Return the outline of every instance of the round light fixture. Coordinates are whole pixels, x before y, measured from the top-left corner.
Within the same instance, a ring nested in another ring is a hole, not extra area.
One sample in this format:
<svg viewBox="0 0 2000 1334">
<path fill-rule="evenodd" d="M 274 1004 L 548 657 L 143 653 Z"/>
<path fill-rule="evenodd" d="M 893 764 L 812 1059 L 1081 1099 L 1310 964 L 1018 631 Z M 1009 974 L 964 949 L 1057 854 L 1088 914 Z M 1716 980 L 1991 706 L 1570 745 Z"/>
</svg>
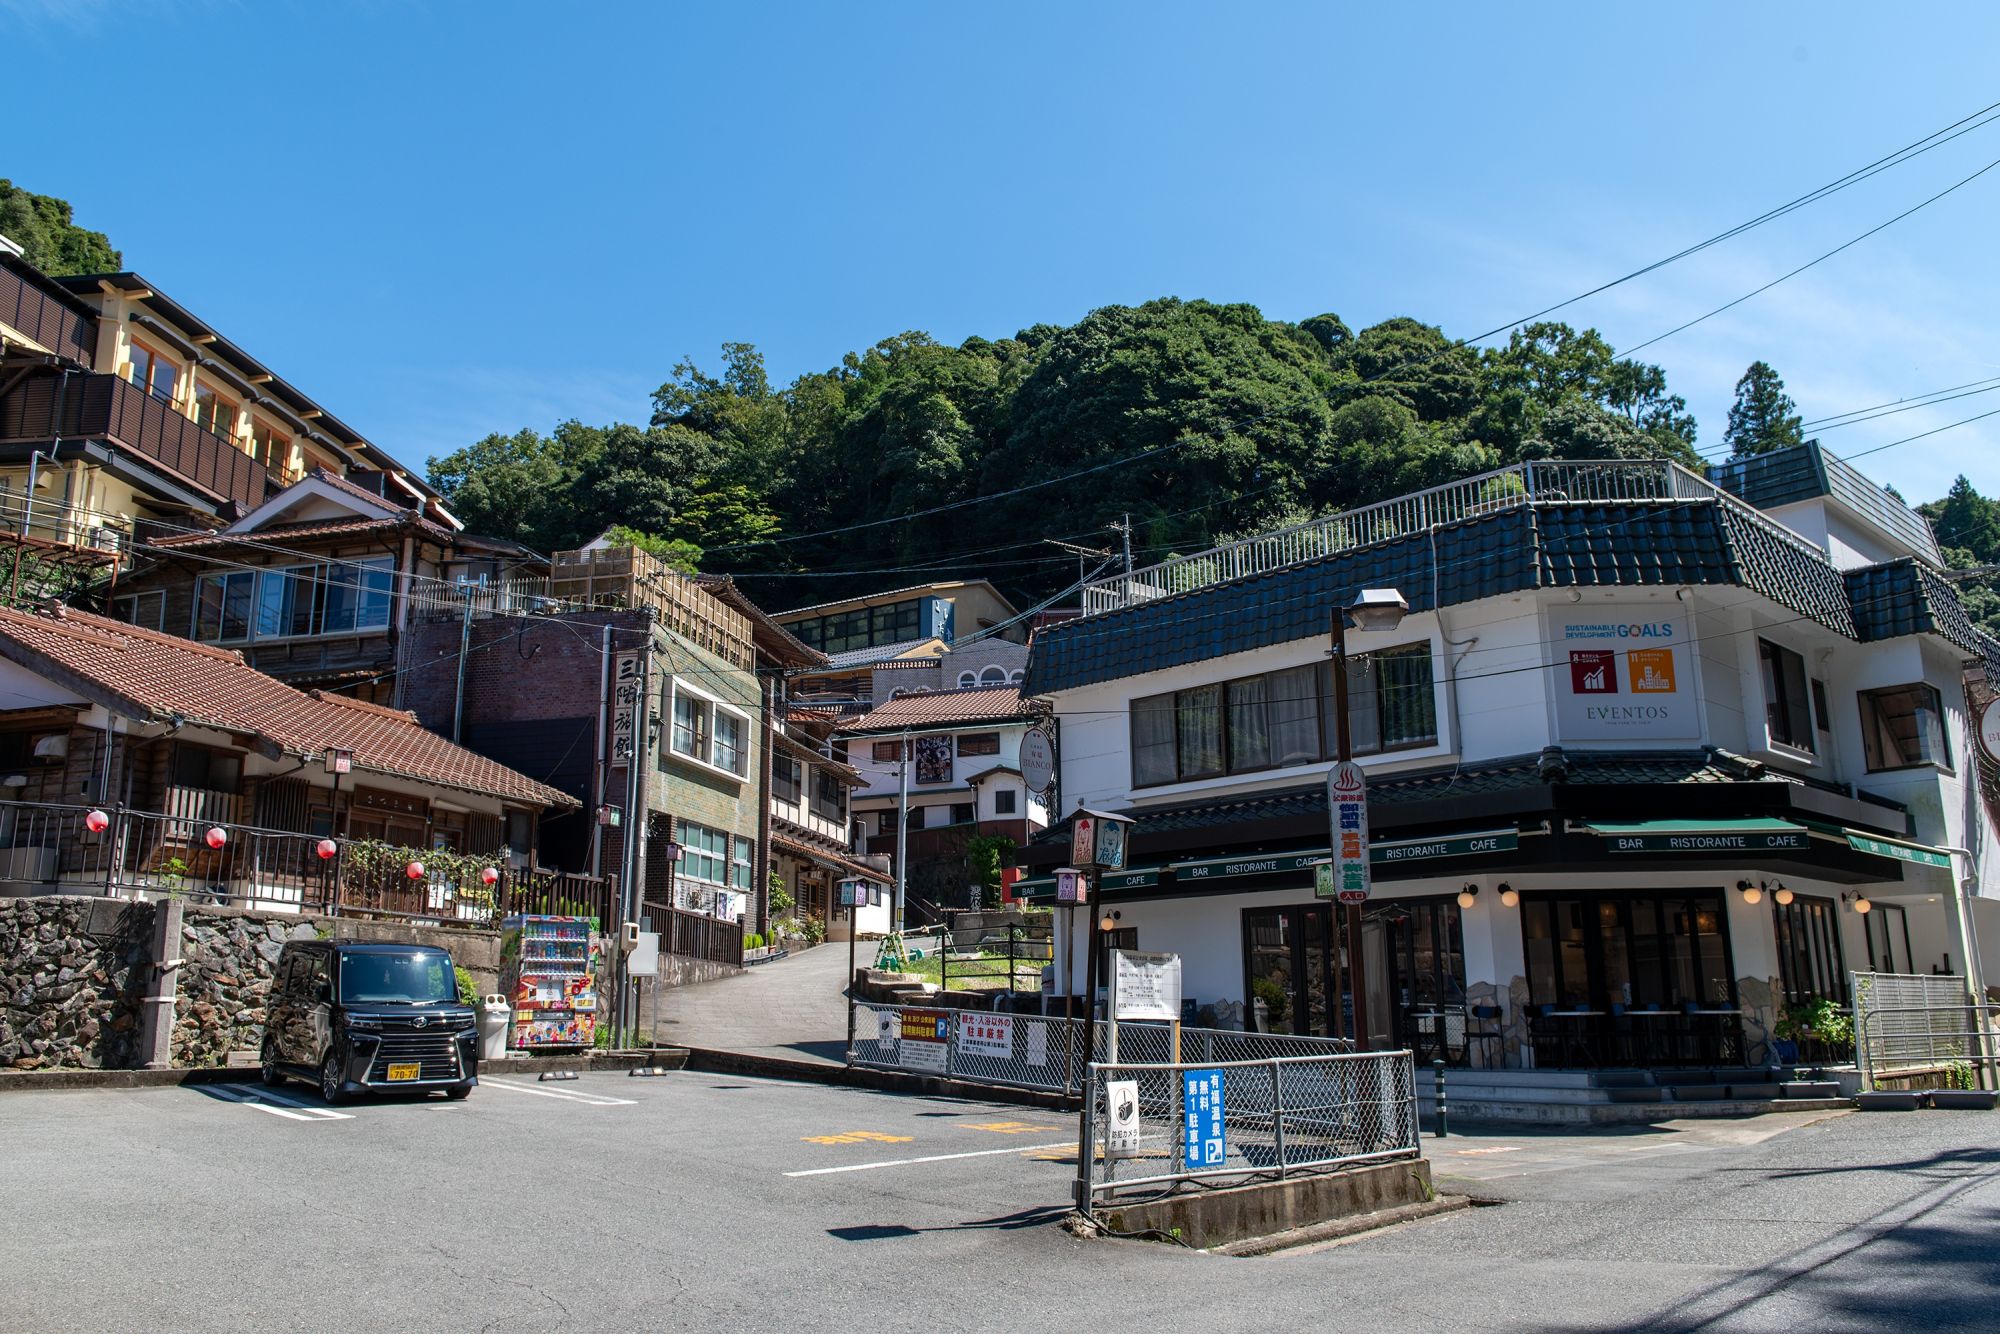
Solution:
<svg viewBox="0 0 2000 1334">
<path fill-rule="evenodd" d="M 1742 890 L 1742 896 L 1746 904 L 1754 905 L 1760 902 L 1763 896 L 1763 891 L 1759 886 L 1746 884 Z"/>
<path fill-rule="evenodd" d="M 1853 908 L 1857 914 L 1865 915 L 1871 911 L 1873 906 L 1870 900 L 1863 896 L 1858 895 L 1854 901 Z"/>
<path fill-rule="evenodd" d="M 1520 897 L 1518 892 L 1511 888 L 1509 884 L 1504 883 L 1499 886 L 1500 894 L 1500 901 L 1503 906 L 1509 908 L 1514 908 L 1518 906 Z"/>
<path fill-rule="evenodd" d="M 1791 904 L 1795 897 L 1794 892 L 1781 883 L 1773 895 L 1775 902 L 1781 906 Z"/>
<path fill-rule="evenodd" d="M 1479 890 L 1477 885 L 1467 883 L 1457 895 L 1457 905 L 1463 909 L 1468 909 L 1475 906 Z"/>
</svg>

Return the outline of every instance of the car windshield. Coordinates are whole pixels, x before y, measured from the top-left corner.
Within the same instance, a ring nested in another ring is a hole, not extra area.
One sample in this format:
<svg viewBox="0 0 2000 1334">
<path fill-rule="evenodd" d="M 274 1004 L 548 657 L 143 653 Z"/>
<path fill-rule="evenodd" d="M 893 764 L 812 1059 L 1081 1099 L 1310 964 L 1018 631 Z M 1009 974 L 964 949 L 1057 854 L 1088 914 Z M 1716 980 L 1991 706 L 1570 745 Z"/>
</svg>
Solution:
<svg viewBox="0 0 2000 1334">
<path fill-rule="evenodd" d="M 457 1000 L 455 975 L 448 956 L 434 951 L 390 954 L 350 954 L 342 957 L 340 968 L 340 995 L 343 1003 L 429 1005 Z"/>
</svg>

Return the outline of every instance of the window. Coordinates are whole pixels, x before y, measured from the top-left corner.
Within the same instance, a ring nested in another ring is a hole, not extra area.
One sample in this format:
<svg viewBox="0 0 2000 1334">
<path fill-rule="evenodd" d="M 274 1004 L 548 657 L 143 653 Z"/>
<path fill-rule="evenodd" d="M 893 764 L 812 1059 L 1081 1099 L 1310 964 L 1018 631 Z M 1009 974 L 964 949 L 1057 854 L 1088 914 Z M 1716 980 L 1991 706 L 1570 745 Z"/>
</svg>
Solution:
<svg viewBox="0 0 2000 1334">
<path fill-rule="evenodd" d="M 1810 694 L 1815 722 L 1817 730 L 1822 733 L 1830 733 L 1832 727 L 1825 682 L 1815 677 L 1810 684 Z"/>
<path fill-rule="evenodd" d="M 912 807 L 908 809 L 906 824 L 910 830 L 918 830 L 926 827 L 926 819 L 925 812 L 927 808 L 921 807 Z"/>
<path fill-rule="evenodd" d="M 740 778 L 747 773 L 748 756 L 746 743 L 751 719 L 744 712 L 697 691 L 676 677 L 666 685 L 672 694 L 667 744 L 673 754 Z"/>
<path fill-rule="evenodd" d="M 257 576 L 255 572 L 241 571 L 201 576 L 197 587 L 194 634 L 195 640 L 209 642 L 242 640 L 249 636 L 252 599 Z"/>
<path fill-rule="evenodd" d="M 1864 919 L 1864 930 L 1867 942 L 1870 970 L 1888 973 L 1911 973 L 1916 971 L 1913 966 L 1905 910 L 1899 906 L 1886 904 L 1876 901 L 1872 910 Z"/>
<path fill-rule="evenodd" d="M 732 836 L 726 832 L 684 820 L 679 822 L 679 838 L 682 854 L 676 873 L 679 878 L 718 884 L 729 884 Z"/>
<path fill-rule="evenodd" d="M 957 752 L 960 757 L 998 755 L 1000 750 L 999 737 L 998 732 L 961 734 L 957 739 Z"/>
<path fill-rule="evenodd" d="M 827 769 L 815 769 L 814 774 L 813 799 L 813 813 L 831 821 L 845 823 L 847 811 L 847 788 L 839 775 Z"/>
<path fill-rule="evenodd" d="M 1844 1006 L 1849 998 L 1848 981 L 1839 934 L 1837 904 L 1833 899 L 1799 894 L 1788 904 L 1773 904 L 1776 949 L 1786 1004 L 1802 1004 L 1819 996 Z"/>
<path fill-rule="evenodd" d="M 234 403 L 218 394 L 212 387 L 198 384 L 194 392 L 194 421 L 204 429 L 231 441 L 235 438 L 238 410 Z"/>
<path fill-rule="evenodd" d="M 111 610 L 114 618 L 140 627 L 164 631 L 164 591 L 150 592 L 118 596 L 111 600 Z"/>
<path fill-rule="evenodd" d="M 1814 751 L 1814 740 L 1809 713 L 1807 682 L 1802 655 L 1766 640 L 1759 640 L 1759 650 L 1765 700 L 1769 741 L 1809 752 Z"/>
<path fill-rule="evenodd" d="M 974 822 L 976 818 L 974 805 L 970 803 L 955 803 L 950 808 L 950 824 L 969 824 Z"/>
<path fill-rule="evenodd" d="M 1141 786 L 1316 762 L 1339 753 L 1331 666 L 1303 666 L 1208 686 L 1132 700 L 1130 719 L 1134 786 Z M 1353 754 L 1362 755 L 1434 744 L 1438 740 L 1430 646 L 1419 644 L 1348 659 L 1349 713 Z"/>
<path fill-rule="evenodd" d="M 1021 684 L 1024 680 L 1024 673 L 1022 669 L 1015 669 L 1009 673 L 1008 681 L 1013 684 Z"/>
<path fill-rule="evenodd" d="M 788 756 L 776 756 L 773 763 L 773 794 L 776 799 L 795 804 L 801 800 L 802 778 L 802 767 L 799 761 Z"/>
<path fill-rule="evenodd" d="M 977 675 L 973 671 L 967 670 L 960 673 L 958 679 L 958 686 L 962 689 L 975 687 L 978 683 Z"/>
<path fill-rule="evenodd" d="M 730 883 L 733 888 L 746 892 L 751 888 L 755 845 L 753 840 L 737 836 L 734 841 L 734 848 L 730 869 Z"/>
<path fill-rule="evenodd" d="M 921 601 L 913 599 L 885 606 L 858 608 L 803 620 L 786 626 L 802 641 L 827 653 L 837 653 L 917 639 L 921 632 Z"/>
<path fill-rule="evenodd" d="M 901 759 L 901 741 L 876 741 L 872 748 L 872 759 L 878 763 L 899 763 Z"/>
<path fill-rule="evenodd" d="M 979 685 L 984 686 L 997 686 L 1006 684 L 1007 676 L 1005 669 L 996 665 L 989 665 L 980 672 Z"/>
<path fill-rule="evenodd" d="M 1929 685 L 1917 684 L 1862 692 L 1859 698 L 1866 765 L 1870 772 L 1930 765 L 1948 768 L 1951 762 L 1945 735 L 1939 693 Z"/>
<path fill-rule="evenodd" d="M 171 404 L 178 400 L 179 370 L 176 364 L 135 339 L 130 350 L 131 383 L 164 402 Z"/>
<path fill-rule="evenodd" d="M 883 835 L 891 835 L 895 833 L 895 822 L 896 814 L 893 809 L 885 809 L 877 813 L 877 833 Z"/>
<path fill-rule="evenodd" d="M 195 788 L 218 792 L 233 793 L 237 791 L 241 775 L 241 756 L 186 743 L 175 745 L 173 761 L 173 786 Z"/>
<path fill-rule="evenodd" d="M 269 471 L 282 473 L 290 470 L 292 447 L 290 438 L 276 430 L 260 419 L 253 419 L 251 455 Z"/>
<path fill-rule="evenodd" d="M 1017 793 L 1011 789 L 1001 789 L 994 792 L 994 808 L 996 815 L 1011 815 L 1016 813 Z"/>
<path fill-rule="evenodd" d="M 329 634 L 388 626 L 394 572 L 387 560 L 364 565 L 342 564 L 322 567 L 322 588 L 321 633 Z"/>
</svg>

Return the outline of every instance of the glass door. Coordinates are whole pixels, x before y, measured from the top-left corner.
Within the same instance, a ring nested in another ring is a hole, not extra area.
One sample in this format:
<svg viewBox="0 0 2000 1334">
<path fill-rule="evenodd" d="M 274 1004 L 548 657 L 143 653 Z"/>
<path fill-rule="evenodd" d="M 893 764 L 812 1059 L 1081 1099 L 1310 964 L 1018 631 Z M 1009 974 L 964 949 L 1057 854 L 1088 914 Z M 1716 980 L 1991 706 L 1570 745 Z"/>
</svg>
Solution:
<svg viewBox="0 0 2000 1334">
<path fill-rule="evenodd" d="M 1243 918 L 1246 977 L 1244 1027 L 1253 1032 L 1332 1036 L 1333 923 L 1328 905 L 1304 905 L 1246 910 Z"/>
</svg>

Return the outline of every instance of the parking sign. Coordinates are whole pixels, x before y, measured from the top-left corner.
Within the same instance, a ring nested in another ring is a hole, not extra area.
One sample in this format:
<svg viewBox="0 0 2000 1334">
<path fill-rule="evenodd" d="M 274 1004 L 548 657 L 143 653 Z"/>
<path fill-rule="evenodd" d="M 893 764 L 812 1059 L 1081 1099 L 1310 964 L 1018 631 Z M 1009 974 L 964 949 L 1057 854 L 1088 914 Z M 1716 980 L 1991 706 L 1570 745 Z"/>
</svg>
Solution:
<svg viewBox="0 0 2000 1334">
<path fill-rule="evenodd" d="M 1226 1139 L 1224 1105 L 1224 1071 L 1217 1069 L 1184 1070 L 1183 1123 L 1184 1165 L 1189 1171 L 1223 1166 L 1226 1158 Z"/>
</svg>

